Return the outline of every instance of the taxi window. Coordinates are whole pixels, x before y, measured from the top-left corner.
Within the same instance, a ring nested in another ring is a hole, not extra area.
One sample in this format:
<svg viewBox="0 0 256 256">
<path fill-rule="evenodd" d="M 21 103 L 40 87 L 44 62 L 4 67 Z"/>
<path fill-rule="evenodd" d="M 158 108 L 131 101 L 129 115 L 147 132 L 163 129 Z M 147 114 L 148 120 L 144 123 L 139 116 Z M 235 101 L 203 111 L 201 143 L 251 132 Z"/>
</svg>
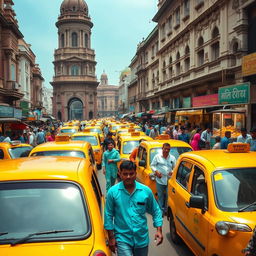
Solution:
<svg viewBox="0 0 256 256">
<path fill-rule="evenodd" d="M 93 171 L 93 173 L 91 183 L 95 194 L 97 199 L 98 204 L 100 209 L 101 212 L 102 210 L 102 194 L 99 183 L 97 177 Z"/>
<path fill-rule="evenodd" d="M 29 154 L 32 149 L 32 147 L 28 147 L 30 146 L 26 147 L 19 147 L 11 148 L 9 149 L 9 153 L 12 159 L 23 157 L 28 157 Z"/>
<path fill-rule="evenodd" d="M 36 182 L 26 182 L 6 183 L 0 182 L 0 203 L 1 207 L 0 216 L 0 224 L 1 230 L 8 232 L 0 237 L 0 244 L 6 244 L 25 237 L 29 234 L 33 233 L 57 230 L 66 232 L 53 233 L 49 234 L 39 235 L 30 238 L 29 241 L 51 241 L 63 239 L 68 240 L 80 240 L 90 235 L 91 225 L 89 219 L 88 209 L 81 188 L 76 184 L 69 182 Z"/>
<path fill-rule="evenodd" d="M 102 130 L 99 128 L 90 128 L 90 132 L 102 133 Z"/>
<path fill-rule="evenodd" d="M 122 147 L 123 151 L 122 149 L 123 154 L 131 154 L 131 153 L 135 148 L 139 146 L 139 141 L 125 141 L 123 144 L 123 149 Z"/>
<path fill-rule="evenodd" d="M 170 154 L 176 158 L 176 160 L 177 160 L 180 154 L 187 152 L 192 151 L 192 149 L 188 147 L 171 147 Z M 155 155 L 159 154 L 158 153 L 162 154 L 162 147 L 158 147 L 160 148 L 155 148 L 151 149 L 150 154 L 150 163 L 151 163 Z"/>
<path fill-rule="evenodd" d="M 205 178 L 204 172 L 197 166 L 194 167 L 194 172 L 193 176 L 192 185 L 191 193 L 194 195 L 199 195 L 204 197 L 205 201 L 205 207 L 209 206 L 208 205 L 208 197 L 207 184 Z"/>
<path fill-rule="evenodd" d="M 188 189 L 189 178 L 191 173 L 192 167 L 193 165 L 191 163 L 184 161 L 179 165 L 178 170 L 176 177 L 177 182 L 183 186 L 187 191 Z"/>
<path fill-rule="evenodd" d="M 88 154 L 89 152 L 89 157 L 92 164 L 95 164 L 94 154 L 92 148 L 90 148 Z"/>
<path fill-rule="evenodd" d="M 138 153 L 137 155 L 140 160 L 142 159 L 142 156 L 144 149 L 142 146 L 139 146 Z"/>
<path fill-rule="evenodd" d="M 78 132 L 74 129 L 63 129 L 59 131 L 62 133 L 73 133 Z"/>
<path fill-rule="evenodd" d="M 93 136 L 86 136 L 82 135 L 84 136 L 74 136 L 73 135 L 72 140 L 80 141 L 84 141 L 88 142 L 93 146 L 97 146 L 98 144 L 98 142 L 97 137 Z"/>
<path fill-rule="evenodd" d="M 65 150 L 61 150 L 57 151 L 57 150 L 55 151 L 43 151 L 35 152 L 31 155 L 34 156 L 67 156 L 76 157 L 85 158 L 85 154 L 81 151 Z"/>
<path fill-rule="evenodd" d="M 0 159 L 4 159 L 4 153 L 2 149 L 0 149 Z"/>
<path fill-rule="evenodd" d="M 228 212 L 238 211 L 244 207 L 246 207 L 251 204 L 253 205 L 243 210 L 246 211 L 256 211 L 256 205 L 252 203 L 254 203 L 256 199 L 256 168 L 241 168 L 237 169 L 231 169 L 225 170 L 215 171 L 212 176 L 213 180 L 216 202 L 218 208 L 224 211 L 230 211 Z"/>
</svg>

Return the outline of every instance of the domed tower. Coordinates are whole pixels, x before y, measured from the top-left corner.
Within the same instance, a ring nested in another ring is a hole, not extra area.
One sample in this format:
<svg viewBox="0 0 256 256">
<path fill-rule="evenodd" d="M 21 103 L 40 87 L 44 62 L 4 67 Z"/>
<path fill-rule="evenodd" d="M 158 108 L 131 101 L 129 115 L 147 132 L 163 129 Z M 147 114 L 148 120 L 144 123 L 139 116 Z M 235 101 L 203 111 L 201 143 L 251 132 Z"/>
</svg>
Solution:
<svg viewBox="0 0 256 256">
<path fill-rule="evenodd" d="M 91 119 L 96 117 L 97 109 L 97 88 L 98 84 L 95 72 L 96 61 L 95 60 L 95 51 L 91 47 L 91 31 L 93 24 L 89 15 L 87 3 L 83 0 L 64 0 L 61 5 L 60 10 L 60 14 L 56 23 L 58 30 L 58 49 L 55 50 L 53 63 L 54 65 L 54 75 L 52 84 L 53 88 L 53 115 L 58 119 L 64 121 L 77 119 L 78 120 Z"/>
<path fill-rule="evenodd" d="M 104 70 L 103 73 L 101 76 L 100 82 L 101 80 L 100 85 L 106 85 L 107 87 L 108 83 L 108 77 L 106 73 L 105 72 Z"/>
</svg>

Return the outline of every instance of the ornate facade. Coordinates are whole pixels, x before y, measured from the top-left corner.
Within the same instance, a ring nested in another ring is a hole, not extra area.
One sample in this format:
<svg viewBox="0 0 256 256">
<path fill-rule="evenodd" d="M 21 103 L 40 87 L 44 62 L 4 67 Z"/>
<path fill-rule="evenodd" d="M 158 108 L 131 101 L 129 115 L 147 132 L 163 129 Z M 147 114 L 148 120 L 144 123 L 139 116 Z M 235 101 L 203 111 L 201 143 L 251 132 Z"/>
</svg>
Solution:
<svg viewBox="0 0 256 256">
<path fill-rule="evenodd" d="M 55 74 L 51 83 L 53 87 L 53 115 L 58 119 L 64 121 L 75 119 L 82 120 L 96 118 L 97 110 L 97 88 L 98 84 L 95 72 L 96 61 L 95 60 L 95 53 L 93 49 L 91 49 L 91 31 L 93 24 L 89 15 L 88 7 L 84 0 L 64 0 L 61 5 L 60 10 L 60 15 L 56 24 L 58 31 L 58 48 L 55 52 L 54 57 L 54 68 Z"/>
<path fill-rule="evenodd" d="M 98 117 L 102 117 L 113 116 L 117 115 L 118 101 L 118 86 L 108 84 L 108 78 L 106 73 L 104 72 L 101 76 L 101 80 L 100 84 L 97 89 L 97 95 L 98 113 Z"/>
</svg>

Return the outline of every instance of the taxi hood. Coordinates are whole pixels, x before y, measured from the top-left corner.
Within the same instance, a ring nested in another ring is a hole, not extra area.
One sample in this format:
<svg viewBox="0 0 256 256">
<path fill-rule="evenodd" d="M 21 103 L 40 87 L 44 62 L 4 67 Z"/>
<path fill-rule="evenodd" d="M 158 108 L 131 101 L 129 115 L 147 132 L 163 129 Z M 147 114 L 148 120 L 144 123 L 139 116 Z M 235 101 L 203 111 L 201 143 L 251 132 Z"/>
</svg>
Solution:
<svg viewBox="0 0 256 256">
<path fill-rule="evenodd" d="M 227 215 L 231 222 L 233 222 L 241 224 L 245 224 L 251 227 L 252 230 L 255 226 L 256 220 L 256 211 L 251 211 L 249 212 L 236 212 L 238 213 L 233 212 Z"/>
<path fill-rule="evenodd" d="M 47 255 L 62 256 L 81 256 L 90 255 L 91 252 L 94 246 L 90 243 L 86 244 L 88 243 L 74 241 L 74 243 L 67 243 L 63 242 L 57 243 L 56 242 L 52 243 L 33 243 L 19 244 L 14 246 L 6 245 L 0 245 L 0 255 L 11 256 L 11 255 L 24 256 L 43 256 Z"/>
</svg>

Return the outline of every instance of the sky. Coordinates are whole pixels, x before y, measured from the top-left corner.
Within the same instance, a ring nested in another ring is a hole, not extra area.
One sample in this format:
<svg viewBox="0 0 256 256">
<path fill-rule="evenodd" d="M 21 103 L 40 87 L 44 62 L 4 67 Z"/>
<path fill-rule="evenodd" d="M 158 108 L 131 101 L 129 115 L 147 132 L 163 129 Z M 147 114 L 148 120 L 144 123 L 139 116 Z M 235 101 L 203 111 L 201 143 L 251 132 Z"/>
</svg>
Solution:
<svg viewBox="0 0 256 256">
<path fill-rule="evenodd" d="M 85 0 L 89 8 L 89 14 L 93 23 L 91 48 L 95 50 L 97 63 L 96 72 L 98 81 L 104 69 L 108 76 L 108 81 L 110 85 L 118 85 L 121 71 L 130 65 L 132 59 L 136 53 L 137 46 L 142 39 L 147 37 L 157 24 L 151 20 L 157 11 L 157 0 Z M 50 83 L 54 74 L 53 57 L 54 51 L 58 46 L 57 29 L 55 25 L 60 11 L 60 6 L 63 0 L 14 0 L 14 7 L 17 17 L 19 28 L 23 35 L 26 42 L 31 45 L 31 48 L 36 56 L 36 62 L 40 67 L 45 81 L 43 86 L 51 87 Z"/>
</svg>

